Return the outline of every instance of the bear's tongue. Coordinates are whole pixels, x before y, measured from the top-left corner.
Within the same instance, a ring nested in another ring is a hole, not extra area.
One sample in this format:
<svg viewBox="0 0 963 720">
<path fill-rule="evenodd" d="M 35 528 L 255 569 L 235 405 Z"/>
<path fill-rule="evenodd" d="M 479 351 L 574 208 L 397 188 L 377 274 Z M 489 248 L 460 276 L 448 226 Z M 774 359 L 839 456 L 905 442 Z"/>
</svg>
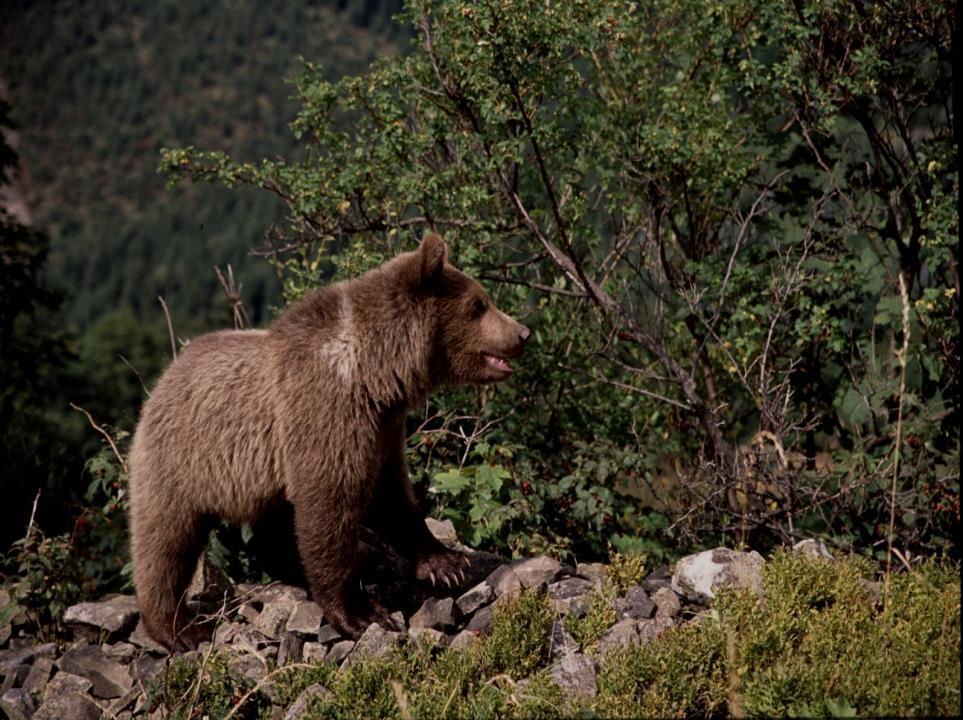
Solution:
<svg viewBox="0 0 963 720">
<path fill-rule="evenodd" d="M 503 372 L 511 372 L 512 369 L 508 362 L 501 358 L 491 355 L 487 353 L 483 353 L 487 364 L 494 369 Z"/>
</svg>

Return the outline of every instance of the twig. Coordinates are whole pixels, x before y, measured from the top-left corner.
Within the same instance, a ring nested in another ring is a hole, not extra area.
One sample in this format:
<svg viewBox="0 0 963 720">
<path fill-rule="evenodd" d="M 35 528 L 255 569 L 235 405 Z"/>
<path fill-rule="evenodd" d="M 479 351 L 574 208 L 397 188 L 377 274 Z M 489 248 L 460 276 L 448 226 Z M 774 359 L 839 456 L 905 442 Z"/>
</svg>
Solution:
<svg viewBox="0 0 963 720">
<path fill-rule="evenodd" d="M 105 437 L 121 466 L 125 474 L 128 474 L 128 464 L 119 451 L 112 436 L 101 426 L 96 423 L 89 412 L 85 409 L 78 406 L 73 403 L 68 403 L 71 408 L 84 414 L 93 428 L 99 432 Z"/>
<path fill-rule="evenodd" d="M 30 516 L 26 533 L 29 536 L 30 533 L 34 524 L 36 512 L 41 494 L 43 488 L 38 488 L 32 507 L 31 514 Z"/>
<path fill-rule="evenodd" d="M 249 326 L 249 320 L 243 305 L 243 301 L 240 294 L 241 286 L 235 282 L 232 266 L 228 263 L 227 268 L 227 277 L 225 278 L 219 267 L 213 266 L 219 281 L 232 308 L 234 324 L 235 329 L 243 329 Z"/>
<path fill-rule="evenodd" d="M 162 296 L 157 296 L 162 308 L 166 319 L 169 335 L 171 345 L 172 359 L 176 359 L 177 355 L 175 336 L 171 316 L 167 306 Z"/>
<path fill-rule="evenodd" d="M 898 276 L 900 295 L 902 303 L 902 320 L 903 340 L 901 349 L 895 352 L 900 366 L 898 405 L 898 410 L 893 453 L 893 470 L 891 490 L 891 502 L 887 544 L 887 567 L 884 585 L 883 608 L 885 614 L 887 608 L 893 550 L 893 537 L 895 522 L 896 494 L 900 460 L 902 427 L 905 387 L 906 364 L 910 335 L 909 315 L 910 311 L 908 293 L 903 273 L 899 272 Z"/>
<path fill-rule="evenodd" d="M 144 392 L 149 399 L 151 397 L 151 393 L 147 387 L 141 375 L 133 365 L 122 355 L 118 353 L 118 356 L 128 367 L 136 376 Z"/>
</svg>

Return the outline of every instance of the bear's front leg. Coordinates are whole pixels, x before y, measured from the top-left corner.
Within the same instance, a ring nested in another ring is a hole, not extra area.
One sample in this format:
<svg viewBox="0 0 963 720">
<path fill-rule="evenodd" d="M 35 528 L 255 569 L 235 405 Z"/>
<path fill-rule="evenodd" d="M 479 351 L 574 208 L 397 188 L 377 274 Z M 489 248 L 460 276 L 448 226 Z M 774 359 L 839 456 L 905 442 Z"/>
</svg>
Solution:
<svg viewBox="0 0 963 720">
<path fill-rule="evenodd" d="M 357 639 L 371 623 L 377 623 L 388 629 L 398 629 L 386 610 L 362 589 L 358 577 L 358 548 L 360 520 L 363 515 L 363 506 L 356 500 L 353 504 L 350 499 L 338 507 L 329 507 L 332 499 L 319 489 L 304 490 L 291 498 L 295 513 L 295 528 L 299 552 L 313 600 L 321 607 L 324 618 L 346 638 Z"/>
<path fill-rule="evenodd" d="M 375 494 L 367 518 L 368 524 L 380 537 L 393 545 L 412 565 L 416 578 L 436 586 L 456 587 L 462 584 L 470 562 L 466 556 L 448 548 L 432 535 L 420 514 L 408 476 L 404 453 L 403 417 L 400 422 L 392 423 L 386 432 L 382 464 L 378 476 Z"/>
</svg>

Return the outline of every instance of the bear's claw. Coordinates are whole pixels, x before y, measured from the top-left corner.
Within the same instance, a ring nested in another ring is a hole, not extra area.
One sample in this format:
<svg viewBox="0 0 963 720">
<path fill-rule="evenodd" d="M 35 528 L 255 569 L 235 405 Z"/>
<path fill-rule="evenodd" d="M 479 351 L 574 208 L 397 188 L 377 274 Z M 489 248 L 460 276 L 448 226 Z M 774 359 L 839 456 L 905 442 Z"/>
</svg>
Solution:
<svg viewBox="0 0 963 720">
<path fill-rule="evenodd" d="M 416 564 L 416 576 L 419 580 L 431 582 L 432 586 L 438 587 L 442 582 L 447 589 L 456 589 L 464 583 L 466 577 L 464 569 L 470 565 L 468 559 L 460 552 L 444 549 L 425 553 L 418 560 Z"/>
</svg>

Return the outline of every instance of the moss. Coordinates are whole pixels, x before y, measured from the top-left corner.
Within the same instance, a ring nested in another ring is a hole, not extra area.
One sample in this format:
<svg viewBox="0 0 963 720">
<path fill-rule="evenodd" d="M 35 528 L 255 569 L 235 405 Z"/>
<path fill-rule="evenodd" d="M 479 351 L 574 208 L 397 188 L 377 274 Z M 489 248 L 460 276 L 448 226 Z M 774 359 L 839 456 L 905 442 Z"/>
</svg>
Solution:
<svg viewBox="0 0 963 720">
<path fill-rule="evenodd" d="M 956 715 L 960 713 L 960 584 L 957 566 L 930 562 L 912 572 L 892 575 L 885 609 L 871 583 L 874 567 L 859 559 L 831 562 L 777 552 L 763 568 L 764 602 L 747 591 L 723 591 L 713 609 L 698 621 L 673 628 L 647 645 L 617 650 L 604 658 L 599 675 L 599 695 L 590 701 L 568 697 L 550 681 L 548 635 L 554 616 L 544 595 L 526 594 L 497 605 L 490 634 L 466 651 L 438 651 L 413 643 L 403 644 L 385 658 L 364 660 L 338 672 L 330 665 L 292 668 L 275 676 L 281 705 L 288 706 L 306 686 L 319 682 L 331 692 L 313 701 L 306 718 L 567 717 L 583 714 L 607 717 L 644 717 L 748 715 Z M 228 678 L 225 656 L 214 656 L 201 670 L 196 661 L 176 659 L 152 690 L 153 706 L 164 702 L 174 718 L 223 717 L 245 691 Z M 607 627 L 615 585 L 607 580 L 587 616 L 573 626 L 587 642 Z M 269 710 L 266 700 L 256 695 L 236 716 L 251 717 Z"/>
<path fill-rule="evenodd" d="M 178 657 L 173 658 L 165 671 L 149 683 L 147 693 L 148 705 L 153 708 L 162 705 L 168 709 L 171 720 L 185 720 L 196 717 L 223 718 L 229 713 L 251 687 L 249 682 L 236 680 L 230 676 L 228 669 L 228 656 L 222 652 L 203 659 Z M 260 697 L 255 697 L 233 716 L 240 719 L 256 718 L 266 701 Z"/>
<path fill-rule="evenodd" d="M 647 557 L 641 553 L 616 553 L 609 556 L 609 563 L 606 570 L 606 579 L 614 589 L 617 594 L 622 595 L 626 593 L 629 587 L 640 584 L 645 577 Z"/>
<path fill-rule="evenodd" d="M 606 582 L 603 586 L 593 592 L 586 616 L 580 618 L 573 615 L 567 616 L 564 621 L 565 628 L 586 652 L 593 654 L 598 640 L 604 632 L 614 624 L 617 618 L 613 603 L 615 592 L 612 586 Z"/>
</svg>

